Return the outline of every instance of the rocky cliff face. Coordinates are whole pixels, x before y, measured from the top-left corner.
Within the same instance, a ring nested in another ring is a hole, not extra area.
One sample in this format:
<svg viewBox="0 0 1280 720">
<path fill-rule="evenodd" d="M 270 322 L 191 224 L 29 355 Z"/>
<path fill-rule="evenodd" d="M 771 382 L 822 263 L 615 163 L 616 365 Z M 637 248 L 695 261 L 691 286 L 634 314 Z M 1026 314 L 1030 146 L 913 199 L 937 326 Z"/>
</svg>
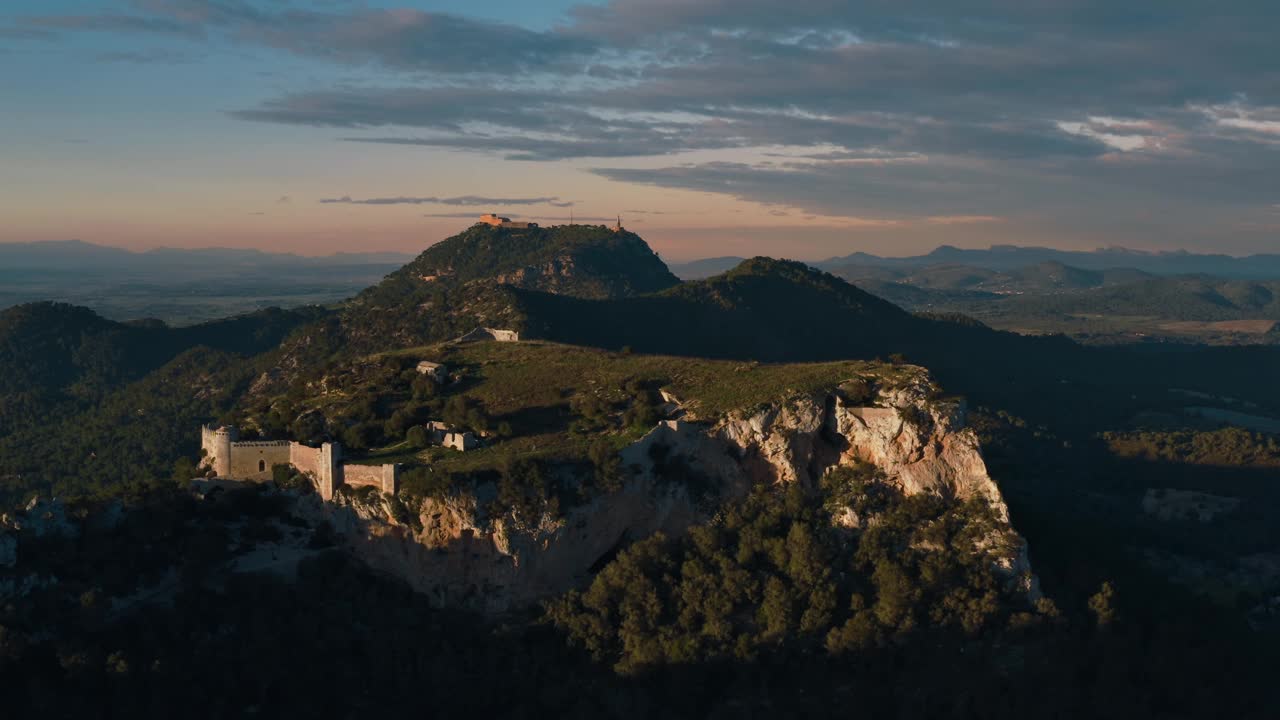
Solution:
<svg viewBox="0 0 1280 720">
<path fill-rule="evenodd" d="M 708 422 L 666 421 L 621 453 L 626 478 L 620 491 L 604 495 L 553 518 L 488 517 L 484 511 L 491 488 L 443 500 L 425 500 L 415 509 L 417 523 L 397 522 L 384 498 L 363 504 L 350 498 L 326 507 L 315 501 L 312 512 L 327 513 L 348 548 L 373 566 L 402 577 L 441 604 L 499 612 L 523 606 L 582 583 L 626 543 L 659 532 L 677 534 L 712 515 L 718 503 L 743 494 L 755 483 L 801 483 L 811 487 L 831 468 L 857 463 L 871 464 L 907 494 L 932 493 L 946 498 L 987 500 L 1007 529 L 1007 509 L 983 462 L 975 434 L 964 426 L 963 406 L 934 399 L 936 391 L 922 371 L 906 383 L 881 388 L 859 379 L 827 393 L 797 398 Z M 997 561 L 1010 578 L 1034 597 L 1037 593 L 1023 543 L 1010 528 L 1000 541 L 1017 545 L 1017 559 Z"/>
<path fill-rule="evenodd" d="M 562 294 L 576 282 L 578 271 L 573 256 L 565 255 L 541 264 L 528 266 L 506 273 L 500 273 L 493 279 L 496 283 L 514 286 L 523 289 Z"/>
<path fill-rule="evenodd" d="M 747 467 L 760 479 L 813 484 L 828 468 L 858 462 L 874 465 L 907 494 L 933 493 L 943 497 L 961 499 L 980 497 L 990 501 L 1003 521 L 1009 517 L 997 486 L 988 474 L 975 433 L 966 427 L 962 403 L 935 399 L 937 390 L 922 372 L 903 383 L 877 388 L 861 380 L 852 381 L 828 394 L 793 399 L 785 403 L 731 416 L 717 425 L 714 432 L 735 448 Z"/>
</svg>

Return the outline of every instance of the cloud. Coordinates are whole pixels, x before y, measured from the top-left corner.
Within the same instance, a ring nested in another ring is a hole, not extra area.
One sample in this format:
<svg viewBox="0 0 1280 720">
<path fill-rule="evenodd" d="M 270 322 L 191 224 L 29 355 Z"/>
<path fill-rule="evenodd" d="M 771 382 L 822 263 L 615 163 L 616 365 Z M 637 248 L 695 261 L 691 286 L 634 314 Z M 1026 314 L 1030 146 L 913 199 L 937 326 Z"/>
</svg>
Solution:
<svg viewBox="0 0 1280 720">
<path fill-rule="evenodd" d="M 31 30 L 48 32 L 55 35 L 57 31 L 84 31 L 151 34 L 181 36 L 195 38 L 204 37 L 204 28 L 198 24 L 187 23 L 162 15 L 120 14 L 85 15 L 39 16 L 24 18 L 21 27 Z"/>
<path fill-rule="evenodd" d="M 1114 0 L 854 2 L 813 0 L 619 0 L 578 7 L 556 28 L 539 30 L 451 14 L 294 0 L 137 0 L 122 12 L 26 18 L 10 29 L 33 33 L 118 32 L 227 43 L 319 60 L 349 80 L 314 84 L 230 112 L 244 121 L 334 129 L 337 141 L 488 154 L 526 162 L 578 161 L 610 181 L 719 194 L 815 214 L 944 225 L 1033 222 L 1163 233 L 1212 231 L 1232 209 L 1274 204 L 1265 194 L 1280 178 L 1280 56 L 1273 50 L 1280 5 L 1262 0 L 1240 0 L 1229 13 L 1199 0 L 1117 4 Z M 439 198 L 335 199 L 352 204 L 450 204 Z"/>
<path fill-rule="evenodd" d="M 473 212 L 443 212 L 441 213 L 425 213 L 421 216 L 431 218 L 447 218 L 470 219 L 477 219 L 477 214 Z M 522 217 L 521 215 L 509 213 L 505 213 L 507 217 L 516 218 Z"/>
<path fill-rule="evenodd" d="M 190 63 L 196 59 L 195 55 L 179 51 L 163 49 L 152 49 L 148 50 L 126 51 L 118 51 L 101 53 L 96 56 L 99 61 L 138 64 L 160 64 L 169 65 Z"/>
<path fill-rule="evenodd" d="M 1274 204 L 1274 187 L 1280 187 L 1280 165 L 1270 153 L 1259 153 L 1253 143 L 1225 138 L 1188 142 L 1182 153 L 1140 155 L 1131 163 L 1083 158 L 991 163 L 970 158 L 932 158 L 930 162 L 870 165 L 817 162 L 769 166 L 736 162 L 707 162 L 651 168 L 600 167 L 592 172 L 611 181 L 724 195 L 750 202 L 787 206 L 814 215 L 900 223 L 920 222 L 939 227 L 998 223 L 1007 228 L 1031 228 L 1033 232 L 1077 235 L 1082 238 L 1113 237 L 1119 240 L 1147 239 L 1163 243 L 1204 244 L 1205 238 L 1233 225 L 1240 215 Z"/>
<path fill-rule="evenodd" d="M 554 196 L 505 198 L 468 195 L 453 197 L 410 197 L 404 196 L 357 199 L 347 196 L 320 199 L 318 203 L 325 204 L 388 205 L 413 205 L 434 204 L 458 206 L 488 206 L 549 204 L 558 207 L 570 207 L 574 203 L 563 201 Z"/>
<path fill-rule="evenodd" d="M 0 38 L 4 38 L 16 40 L 51 40 L 57 36 L 53 31 L 32 26 L 25 26 L 23 27 L 0 27 Z M 6 48 L 0 48 L 0 50 L 6 50 Z"/>
<path fill-rule="evenodd" d="M 23 18 L 17 27 L 40 31 L 82 31 L 155 34 L 220 40 L 273 49 L 350 65 L 374 64 L 397 70 L 463 73 L 508 73 L 545 68 L 591 54 L 596 48 L 587 36 L 537 32 L 514 25 L 409 9 L 379 9 L 359 7 L 332 7 L 334 3 L 308 3 L 298 7 L 241 0 L 133 0 L 132 11 L 76 15 L 34 16 Z"/>
<path fill-rule="evenodd" d="M 981 215 L 961 216 L 931 216 L 924 219 L 926 223 L 934 225 L 965 225 L 985 223 L 994 223 L 1005 222 L 1004 218 L 993 216 Z"/>
<path fill-rule="evenodd" d="M 138 13 L 61 18 L 63 26 L 170 28 L 193 35 L 220 34 L 242 42 L 351 65 L 438 71 L 426 87 L 347 89 L 286 95 L 233 113 L 244 120 L 349 128 L 401 126 L 437 130 L 439 135 L 350 137 L 345 140 L 458 149 L 537 161 L 582 157 L 625 157 L 803 142 L 831 144 L 831 159 L 853 159 L 879 151 L 963 154 L 1003 158 L 1073 155 L 1099 157 L 1117 148 L 1106 134 L 1073 131 L 1070 124 L 1101 115 L 1140 117 L 1150 111 L 1214 102 L 1231 93 L 1277 96 L 1275 61 L 1264 20 L 1280 17 L 1264 3 L 1225 19 L 1188 0 L 1173 0 L 1155 9 L 1120 9 L 1096 0 L 1018 5 L 1000 0 L 955 5 L 937 0 L 903 5 L 834 3 L 829 0 L 623 0 L 574 10 L 572 23 L 547 31 L 412 10 L 292 7 L 228 0 L 150 0 L 136 3 Z M 694 114 L 701 121 L 624 120 L 637 114 Z M 489 82 L 462 79 L 485 72 L 504 74 Z M 1089 86 L 1088 106 L 1081 106 L 1079 87 Z"/>
</svg>

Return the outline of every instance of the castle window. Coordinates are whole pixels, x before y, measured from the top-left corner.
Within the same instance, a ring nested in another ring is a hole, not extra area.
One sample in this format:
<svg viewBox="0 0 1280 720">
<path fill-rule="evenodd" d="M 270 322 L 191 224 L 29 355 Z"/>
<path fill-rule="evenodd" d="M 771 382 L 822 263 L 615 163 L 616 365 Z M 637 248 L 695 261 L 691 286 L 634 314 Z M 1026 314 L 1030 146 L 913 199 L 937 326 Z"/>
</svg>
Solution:
<svg viewBox="0 0 1280 720">
<path fill-rule="evenodd" d="M 265 470 L 265 460 L 260 460 L 258 464 L 259 472 L 264 472 Z"/>
</svg>

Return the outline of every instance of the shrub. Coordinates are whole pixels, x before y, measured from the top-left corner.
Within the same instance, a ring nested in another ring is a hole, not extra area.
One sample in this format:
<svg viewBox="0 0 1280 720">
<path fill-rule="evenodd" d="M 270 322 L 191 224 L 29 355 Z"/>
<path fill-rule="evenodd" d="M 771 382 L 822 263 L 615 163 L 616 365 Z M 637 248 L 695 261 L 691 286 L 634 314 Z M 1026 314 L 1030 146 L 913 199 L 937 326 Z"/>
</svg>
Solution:
<svg viewBox="0 0 1280 720">
<path fill-rule="evenodd" d="M 424 449 L 430 445 L 430 434 L 424 426 L 419 425 L 410 428 L 406 434 L 406 439 L 411 446 L 418 449 Z"/>
</svg>

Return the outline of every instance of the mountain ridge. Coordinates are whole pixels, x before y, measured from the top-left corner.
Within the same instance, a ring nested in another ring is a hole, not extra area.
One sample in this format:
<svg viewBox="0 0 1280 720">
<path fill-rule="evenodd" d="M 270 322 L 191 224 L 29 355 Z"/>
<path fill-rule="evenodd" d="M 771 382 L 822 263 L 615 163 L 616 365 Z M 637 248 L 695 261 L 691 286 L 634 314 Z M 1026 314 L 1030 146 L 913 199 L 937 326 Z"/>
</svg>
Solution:
<svg viewBox="0 0 1280 720">
<path fill-rule="evenodd" d="M 1131 268 L 1154 274 L 1207 274 L 1246 278 L 1280 277 L 1280 254 L 1256 254 L 1240 257 L 1223 254 L 1202 254 L 1185 251 L 1165 251 L 1151 252 L 1117 248 L 1102 248 L 1091 251 L 1064 250 L 1034 246 L 994 245 L 986 249 L 965 249 L 943 245 L 924 255 L 901 257 L 883 257 L 861 252 L 833 257 L 814 263 L 818 267 L 828 268 L 854 264 L 906 267 L 942 264 L 961 264 L 995 270 L 1010 270 L 1052 261 L 1086 270 L 1107 270 L 1119 268 Z"/>
</svg>

